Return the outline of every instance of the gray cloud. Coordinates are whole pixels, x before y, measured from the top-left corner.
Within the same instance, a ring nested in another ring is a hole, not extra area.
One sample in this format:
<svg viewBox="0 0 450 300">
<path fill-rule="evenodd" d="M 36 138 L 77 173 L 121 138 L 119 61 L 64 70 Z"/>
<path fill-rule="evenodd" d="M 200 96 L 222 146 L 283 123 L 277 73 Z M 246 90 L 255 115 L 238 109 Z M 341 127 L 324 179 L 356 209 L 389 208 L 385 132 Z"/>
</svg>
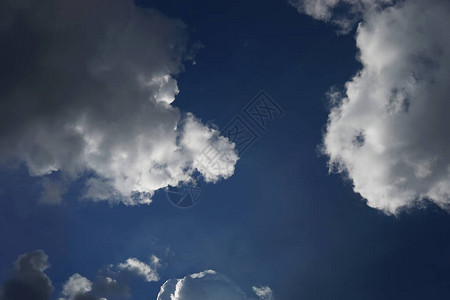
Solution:
<svg viewBox="0 0 450 300">
<path fill-rule="evenodd" d="M 36 250 L 36 251 L 20 255 L 15 262 L 11 277 L 2 287 L 0 290 L 0 300 L 27 300 L 31 299 L 36 300 L 48 300 L 54 288 L 53 287 L 51 281 L 44 272 L 49 266 L 47 261 L 48 257 L 42 250 Z"/>
<path fill-rule="evenodd" d="M 0 99 L 0 163 L 25 163 L 33 176 L 45 176 L 55 171 L 61 171 L 66 179 L 74 179 L 87 174 L 93 175 L 86 185 L 85 197 L 97 201 L 122 202 L 129 205 L 148 203 L 156 190 L 190 180 L 196 168 L 210 182 L 231 176 L 238 158 L 233 145 L 219 135 L 217 131 L 204 125 L 191 114 L 183 114 L 171 104 L 178 92 L 175 76 L 183 70 L 183 59 L 191 56 L 184 25 L 180 20 L 171 19 L 154 10 L 136 8 L 131 1 L 107 0 L 79 1 L 64 1 L 48 0 L 44 2 L 5 0 L 0 11 L 0 41 L 4 46 L 0 51 Z M 199 146 L 213 143 L 227 154 L 221 157 L 224 167 L 217 171 L 201 164 L 202 150 Z M 44 180 L 44 199 L 57 204 L 61 197 L 57 187 Z"/>
<path fill-rule="evenodd" d="M 63 195 L 66 191 L 66 188 L 63 181 L 54 180 L 44 177 L 42 181 L 42 185 L 43 189 L 42 194 L 41 192 L 40 202 L 50 204 L 60 204 L 62 201 Z"/>
</svg>

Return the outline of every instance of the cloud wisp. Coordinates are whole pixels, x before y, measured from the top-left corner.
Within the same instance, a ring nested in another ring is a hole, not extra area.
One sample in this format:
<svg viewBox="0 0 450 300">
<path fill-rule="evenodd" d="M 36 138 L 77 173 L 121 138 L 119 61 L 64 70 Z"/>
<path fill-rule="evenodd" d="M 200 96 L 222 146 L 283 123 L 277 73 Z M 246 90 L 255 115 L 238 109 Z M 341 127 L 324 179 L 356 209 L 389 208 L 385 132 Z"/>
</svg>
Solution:
<svg viewBox="0 0 450 300">
<path fill-rule="evenodd" d="M 56 171 L 61 172 L 65 181 L 88 177 L 84 198 L 130 205 L 150 203 L 155 191 L 180 182 L 193 180 L 193 173 L 199 171 L 209 183 L 231 176 L 238 157 L 231 142 L 220 136 L 218 131 L 205 125 L 191 114 L 182 113 L 172 103 L 179 92 L 175 76 L 184 70 L 183 61 L 191 56 L 185 25 L 181 21 L 169 18 L 154 10 L 136 8 L 131 1 L 50 1 L 45 5 L 26 0 L 22 1 L 7 1 L 0 13 L 0 41 L 10 46 L 0 50 L 1 69 L 0 76 L 3 85 L 0 91 L 0 163 L 25 163 L 32 176 L 44 176 Z M 199 163 L 202 147 L 211 144 L 225 151 L 222 157 L 224 168 L 212 171 Z M 66 184 L 45 180 L 41 202 L 60 203 Z"/>
<path fill-rule="evenodd" d="M 140 278 L 146 282 L 155 282 L 159 281 L 159 276 L 157 272 L 159 266 L 159 259 L 153 255 L 150 260 L 149 265 L 135 258 L 129 258 L 123 263 L 116 265 L 109 265 L 99 270 L 96 278 L 93 282 L 87 278 L 77 273 L 72 275 L 66 282 L 63 287 L 62 293 L 65 297 L 58 300 L 97 300 L 108 299 L 112 300 L 117 299 L 128 299 L 132 297 L 131 291 L 127 283 L 133 278 Z"/>
</svg>

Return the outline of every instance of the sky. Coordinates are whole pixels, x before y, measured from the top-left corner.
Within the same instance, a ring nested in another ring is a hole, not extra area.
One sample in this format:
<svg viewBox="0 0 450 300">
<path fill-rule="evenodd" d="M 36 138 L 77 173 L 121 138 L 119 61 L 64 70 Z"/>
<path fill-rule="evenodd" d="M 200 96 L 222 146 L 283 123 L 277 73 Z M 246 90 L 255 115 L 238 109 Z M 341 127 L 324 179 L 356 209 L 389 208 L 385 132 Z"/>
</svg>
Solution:
<svg viewBox="0 0 450 300">
<path fill-rule="evenodd" d="M 385 299 L 444 299 L 450 293 L 450 155 L 448 105 L 450 70 L 450 3 L 445 0 L 277 0 L 216 1 L 146 0 L 22 1 L 0 0 L 0 283 L 0 300 L 47 299 L 65 300 L 100 299 L 212 300 Z"/>
</svg>

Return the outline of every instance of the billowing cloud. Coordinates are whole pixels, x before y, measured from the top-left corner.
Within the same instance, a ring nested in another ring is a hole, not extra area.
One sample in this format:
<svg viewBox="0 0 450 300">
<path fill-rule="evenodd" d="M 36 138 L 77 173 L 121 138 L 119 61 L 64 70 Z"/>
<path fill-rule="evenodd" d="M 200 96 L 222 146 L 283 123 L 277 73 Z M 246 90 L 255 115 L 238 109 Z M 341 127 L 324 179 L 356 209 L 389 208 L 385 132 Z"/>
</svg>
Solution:
<svg viewBox="0 0 450 300">
<path fill-rule="evenodd" d="M 135 7 L 132 1 L 107 0 L 65 1 L 48 0 L 45 4 L 29 0 L 21 1 L 6 0 L 0 12 L 0 42 L 5 45 L 0 51 L 0 83 L 0 163 L 25 163 L 32 176 L 45 176 L 56 171 L 63 173 L 65 180 L 88 176 L 84 198 L 100 201 L 122 202 L 128 205 L 148 203 L 156 190 L 185 181 L 193 180 L 192 175 L 197 169 L 207 181 L 213 182 L 232 175 L 238 158 L 232 143 L 220 136 L 218 131 L 203 124 L 191 114 L 182 114 L 172 103 L 179 92 L 175 76 L 183 70 L 183 59 L 191 57 L 184 25 L 181 21 L 169 18 L 154 10 L 146 10 Z M 42 202 L 59 203 L 65 186 L 52 181 L 43 181 L 44 191 L 41 198 Z M 220 168 L 209 164 L 201 164 L 204 148 L 211 144 L 224 151 L 217 161 Z"/>
<path fill-rule="evenodd" d="M 340 94 L 335 92 L 331 94 L 335 102 L 330 114 L 323 142 L 324 153 L 329 156 L 330 170 L 345 174 L 353 181 L 354 189 L 366 199 L 369 206 L 394 214 L 403 208 L 414 206 L 428 200 L 445 209 L 450 209 L 450 138 L 448 129 L 450 125 L 449 113 L 450 109 L 450 32 L 446 29 L 450 27 L 450 2 L 437 0 L 426 1 L 410 0 L 379 12 L 373 12 L 365 17 L 365 22 L 359 26 L 356 39 L 363 68 L 346 85 L 345 93 Z"/>
<path fill-rule="evenodd" d="M 166 281 L 161 287 L 157 300 L 231 300 L 245 300 L 256 299 L 247 296 L 237 285 L 225 276 L 212 270 L 207 270 L 202 272 L 189 275 L 180 279 L 171 279 Z M 258 288 L 254 287 L 253 290 L 260 299 L 273 299 L 272 292 L 269 287 Z"/>
<path fill-rule="evenodd" d="M 41 250 L 36 250 L 36 251 L 20 255 L 15 262 L 11 277 L 0 289 L 0 300 L 20 300 L 24 299 L 43 300 L 49 300 L 52 292 L 54 288 L 49 278 L 44 271 L 49 267 L 47 255 Z"/>
<path fill-rule="evenodd" d="M 367 14 L 376 10 L 380 10 L 395 3 L 395 0 L 290 0 L 289 2 L 301 13 L 309 15 L 315 19 L 327 22 L 330 22 L 338 27 L 341 33 L 346 33 L 359 21 Z"/>
</svg>

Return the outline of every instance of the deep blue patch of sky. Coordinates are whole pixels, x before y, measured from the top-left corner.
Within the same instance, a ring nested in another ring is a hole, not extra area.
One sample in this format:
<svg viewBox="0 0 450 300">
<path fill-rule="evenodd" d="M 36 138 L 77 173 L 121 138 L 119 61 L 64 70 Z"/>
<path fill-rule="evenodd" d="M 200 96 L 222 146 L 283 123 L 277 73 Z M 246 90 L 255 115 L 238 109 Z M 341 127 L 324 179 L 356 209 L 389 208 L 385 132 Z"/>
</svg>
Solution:
<svg viewBox="0 0 450 300">
<path fill-rule="evenodd" d="M 73 183 L 66 196 L 67 200 L 60 206 L 44 206 L 37 203 L 40 189 L 37 179 L 29 176 L 25 166 L 15 170 L 2 169 L 0 173 L 0 236 L 3 244 L 0 250 L 0 280 L 7 279 L 7 270 L 18 254 L 40 248 L 48 253 L 52 267 L 47 271 L 58 292 L 69 276 L 76 272 L 93 279 L 98 268 L 111 263 L 118 263 L 129 257 L 136 257 L 144 261 L 153 253 L 162 258 L 161 279 L 167 279 L 209 269 L 214 269 L 231 277 L 248 292 L 251 285 L 268 284 L 280 299 L 443 299 L 450 292 L 450 217 L 433 206 L 425 210 L 417 210 L 397 218 L 387 216 L 366 206 L 360 196 L 353 193 L 351 184 L 339 176 L 328 174 L 325 157 L 318 155 L 318 148 L 327 119 L 328 107 L 325 93 L 333 85 L 342 86 L 359 68 L 353 34 L 338 37 L 331 26 L 301 15 L 285 1 L 141 1 L 137 5 L 156 8 L 168 16 L 183 20 L 188 26 L 192 43 L 199 42 L 205 46 L 197 52 L 195 65 L 186 64 L 186 70 L 177 77 L 180 91 L 173 105 L 224 128 L 260 90 L 265 90 L 285 111 L 285 116 L 270 123 L 265 133 L 254 127 L 260 137 L 245 153 L 239 161 L 234 175 L 228 180 L 204 186 L 202 198 L 197 206 L 184 210 L 175 208 L 167 200 L 164 192 L 158 192 L 150 206 L 130 207 L 77 201 L 83 183 Z M 162 282 L 156 283 L 132 283 L 133 299 L 154 299 Z"/>
</svg>

